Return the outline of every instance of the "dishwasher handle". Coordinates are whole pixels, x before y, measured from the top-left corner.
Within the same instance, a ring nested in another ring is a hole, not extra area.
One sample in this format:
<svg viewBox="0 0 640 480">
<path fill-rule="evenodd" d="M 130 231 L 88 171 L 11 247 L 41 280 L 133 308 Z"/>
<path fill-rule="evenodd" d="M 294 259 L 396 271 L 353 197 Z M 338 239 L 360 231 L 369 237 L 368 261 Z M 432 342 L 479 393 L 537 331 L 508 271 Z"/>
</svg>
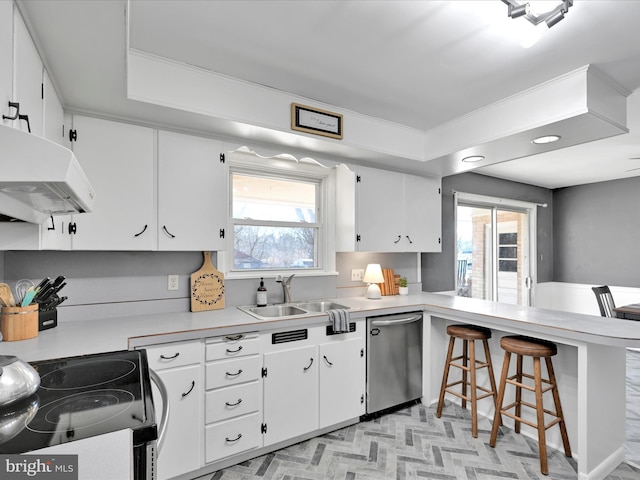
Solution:
<svg viewBox="0 0 640 480">
<path fill-rule="evenodd" d="M 422 319 L 422 315 L 418 314 L 419 315 L 414 315 L 409 317 L 405 317 L 392 320 L 372 320 L 371 323 L 372 326 L 385 326 L 400 325 L 404 324 L 413 323 Z"/>
</svg>

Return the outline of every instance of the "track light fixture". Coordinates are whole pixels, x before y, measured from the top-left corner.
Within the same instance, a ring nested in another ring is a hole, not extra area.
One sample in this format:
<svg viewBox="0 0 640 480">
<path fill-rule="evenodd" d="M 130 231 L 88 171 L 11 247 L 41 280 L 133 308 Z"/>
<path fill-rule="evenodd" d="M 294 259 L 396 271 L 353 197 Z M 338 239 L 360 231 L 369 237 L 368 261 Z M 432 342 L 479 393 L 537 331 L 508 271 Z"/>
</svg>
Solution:
<svg viewBox="0 0 640 480">
<path fill-rule="evenodd" d="M 556 7 L 549 11 L 537 15 L 531 12 L 529 3 L 528 2 L 521 4 L 515 0 L 502 0 L 508 7 L 508 17 L 515 18 L 524 17 L 535 26 L 543 22 L 544 22 L 548 28 L 552 27 L 565 17 L 564 16 L 573 4 L 573 0 L 565 0 L 560 2 Z"/>
</svg>

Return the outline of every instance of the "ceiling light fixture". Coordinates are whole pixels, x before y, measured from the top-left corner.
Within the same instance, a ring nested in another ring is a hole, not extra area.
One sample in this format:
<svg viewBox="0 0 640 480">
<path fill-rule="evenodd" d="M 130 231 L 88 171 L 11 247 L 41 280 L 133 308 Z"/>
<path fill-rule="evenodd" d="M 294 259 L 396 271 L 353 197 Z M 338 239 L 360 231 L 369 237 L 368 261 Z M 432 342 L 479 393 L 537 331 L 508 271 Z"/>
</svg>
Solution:
<svg viewBox="0 0 640 480">
<path fill-rule="evenodd" d="M 573 4 L 573 0 L 565 0 L 560 2 L 556 7 L 549 11 L 543 13 L 535 14 L 531 12 L 529 1 L 523 4 L 515 0 L 502 0 L 508 7 L 508 16 L 512 18 L 517 18 L 521 17 L 525 18 L 535 26 L 543 22 L 550 28 L 557 24 L 565 15 Z"/>
<path fill-rule="evenodd" d="M 557 135 L 547 135 L 545 136 L 541 136 L 536 138 L 531 141 L 531 143 L 536 144 L 546 144 L 555 142 L 561 139 L 561 137 Z"/>
<path fill-rule="evenodd" d="M 475 155 L 473 156 L 469 156 L 462 159 L 462 162 L 471 163 L 480 161 L 484 160 L 485 157 L 480 155 Z"/>
</svg>

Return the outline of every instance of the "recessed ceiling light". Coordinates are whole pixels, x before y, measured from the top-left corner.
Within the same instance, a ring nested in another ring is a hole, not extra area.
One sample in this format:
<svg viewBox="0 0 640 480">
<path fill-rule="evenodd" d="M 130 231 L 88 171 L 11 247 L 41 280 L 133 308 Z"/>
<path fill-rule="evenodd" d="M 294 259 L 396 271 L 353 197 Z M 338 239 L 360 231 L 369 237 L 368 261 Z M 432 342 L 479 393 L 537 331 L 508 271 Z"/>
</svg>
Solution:
<svg viewBox="0 0 640 480">
<path fill-rule="evenodd" d="M 484 160 L 485 157 L 484 156 L 476 155 L 474 156 L 469 156 L 462 159 L 462 162 L 470 163 L 477 162 L 483 160 Z"/>
<path fill-rule="evenodd" d="M 552 143 L 557 141 L 561 139 L 561 137 L 557 135 L 546 135 L 548 136 L 543 136 L 536 138 L 531 141 L 534 144 L 543 144 Z"/>
</svg>

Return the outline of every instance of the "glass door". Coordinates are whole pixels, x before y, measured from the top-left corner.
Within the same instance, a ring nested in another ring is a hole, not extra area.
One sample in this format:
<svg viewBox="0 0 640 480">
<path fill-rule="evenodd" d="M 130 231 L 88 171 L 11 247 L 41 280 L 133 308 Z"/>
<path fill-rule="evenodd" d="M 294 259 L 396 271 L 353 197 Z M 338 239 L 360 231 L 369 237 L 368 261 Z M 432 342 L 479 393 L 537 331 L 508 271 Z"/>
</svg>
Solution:
<svg viewBox="0 0 640 480">
<path fill-rule="evenodd" d="M 512 304 L 531 305 L 531 272 L 530 235 L 531 225 L 529 210 L 510 209 L 488 205 L 476 205 L 459 202 L 456 211 L 457 218 L 456 225 L 457 234 L 456 295 L 502 302 Z"/>
</svg>

